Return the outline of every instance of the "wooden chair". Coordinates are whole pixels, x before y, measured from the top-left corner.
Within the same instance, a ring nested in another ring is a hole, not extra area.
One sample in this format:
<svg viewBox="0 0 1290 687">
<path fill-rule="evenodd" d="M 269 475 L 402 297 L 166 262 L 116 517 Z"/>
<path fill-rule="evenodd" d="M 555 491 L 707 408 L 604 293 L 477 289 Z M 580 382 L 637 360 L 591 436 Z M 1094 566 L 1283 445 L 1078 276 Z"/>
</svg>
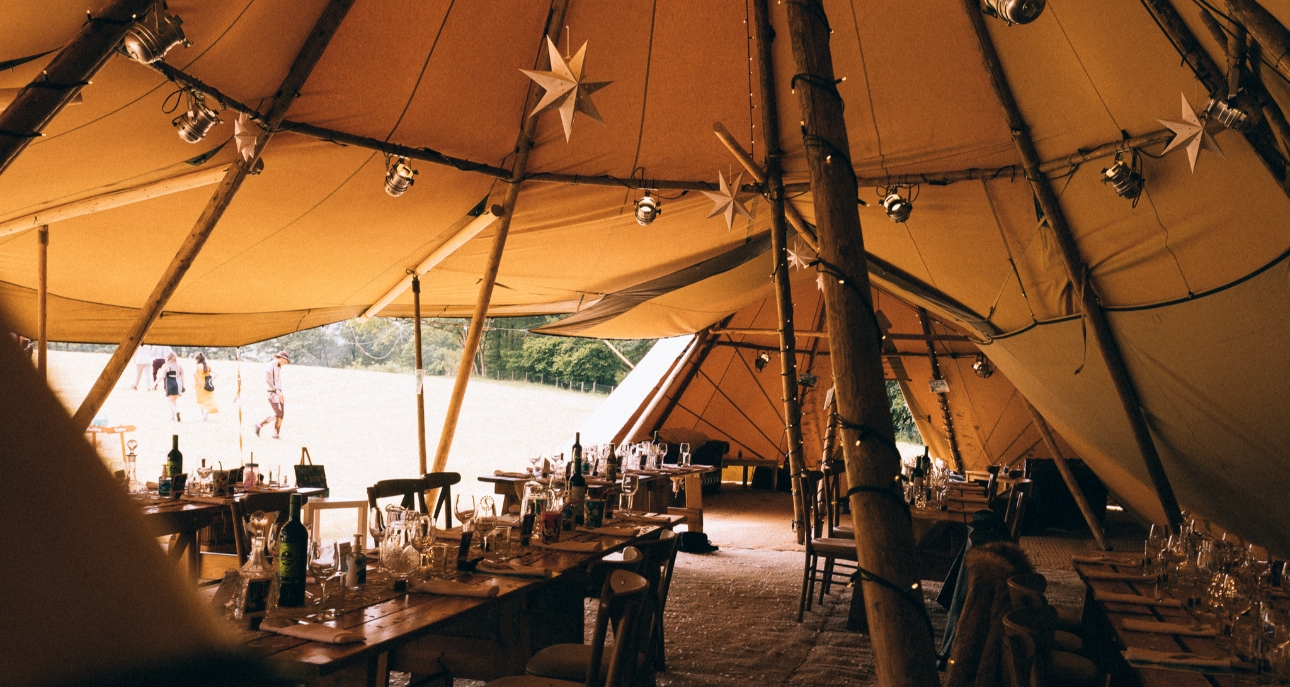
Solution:
<svg viewBox="0 0 1290 687">
<path fill-rule="evenodd" d="M 842 460 L 830 460 L 822 463 L 823 478 L 821 482 L 822 493 L 819 502 L 825 517 L 823 535 L 827 539 L 842 539 L 855 541 L 854 528 L 849 517 L 845 525 L 842 521 L 842 507 L 847 501 L 841 488 L 841 477 L 846 471 Z M 823 603 L 824 596 L 831 593 L 832 584 L 838 580 L 849 581 L 856 570 L 855 566 L 845 565 L 839 566 L 836 558 L 826 560 L 819 602 Z"/>
<path fill-rule="evenodd" d="M 290 493 L 249 493 L 238 501 L 234 501 L 230 506 L 233 517 L 234 540 L 239 566 L 246 563 L 251 545 L 250 535 L 246 527 L 250 515 L 258 511 L 269 513 L 277 513 L 277 523 L 282 524 L 289 518 L 290 504 Z"/>
<path fill-rule="evenodd" d="M 1019 608 L 1037 605 L 1049 605 L 1045 596 L 1047 581 L 1043 574 L 1037 573 L 1026 573 L 1013 576 L 1007 582 L 1011 603 L 1014 608 Z M 1082 630 L 1082 612 L 1072 609 L 1055 607 L 1057 614 L 1057 630 L 1079 636 Z"/>
<path fill-rule="evenodd" d="M 1057 612 L 1050 606 L 1034 606 L 1010 611 L 1003 619 L 1005 637 L 1004 648 L 1004 670 L 1012 687 L 1096 687 L 1099 683 L 1099 670 L 1093 662 L 1079 655 L 1054 649 L 1053 635 Z"/>
<path fill-rule="evenodd" d="M 824 477 L 822 472 L 809 470 L 803 473 L 802 482 L 805 493 L 806 512 L 804 519 L 808 527 L 806 539 L 804 572 L 797 621 L 801 622 L 805 611 L 810 610 L 816 582 L 821 583 L 821 604 L 823 598 L 824 582 L 831 579 L 833 564 L 838 560 L 858 562 L 854 539 L 819 536 L 825 533 L 823 526 L 825 519 L 821 513 L 819 503 L 820 484 Z"/>
<path fill-rule="evenodd" d="M 636 675 L 636 658 L 640 650 L 642 635 L 639 629 L 638 617 L 647 601 L 649 583 L 643 576 L 624 570 L 618 570 L 609 575 L 601 595 L 591 642 L 587 647 L 588 658 L 584 676 L 579 680 L 565 680 L 529 675 L 507 677 L 487 683 L 486 687 L 576 687 L 581 684 L 587 687 L 629 687 Z M 617 628 L 611 648 L 608 666 L 604 667 L 605 645 L 611 623 Z"/>
<path fill-rule="evenodd" d="M 1034 484 L 1032 480 L 1024 479 L 1016 481 L 1007 497 L 1007 506 L 1004 519 L 1013 542 L 1019 541 L 1025 514 L 1034 495 Z"/>
<path fill-rule="evenodd" d="M 405 509 L 415 509 L 424 514 L 431 514 L 425 501 L 425 492 L 431 489 L 439 489 L 439 497 L 436 502 L 433 517 L 437 519 L 442 509 L 444 516 L 445 528 L 452 528 L 451 485 L 461 482 L 460 473 L 443 472 L 441 473 L 428 473 L 421 478 L 382 480 L 367 489 L 369 509 L 377 509 L 379 499 L 397 497 L 402 497 L 400 504 Z M 382 517 L 378 509 L 377 517 Z"/>
</svg>

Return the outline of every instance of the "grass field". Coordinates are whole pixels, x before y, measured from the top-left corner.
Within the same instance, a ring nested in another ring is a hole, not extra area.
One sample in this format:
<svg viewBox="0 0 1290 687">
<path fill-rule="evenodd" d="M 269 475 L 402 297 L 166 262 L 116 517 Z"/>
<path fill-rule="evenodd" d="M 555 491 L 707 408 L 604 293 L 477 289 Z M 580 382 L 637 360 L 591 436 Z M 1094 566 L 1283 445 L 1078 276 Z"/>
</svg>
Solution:
<svg viewBox="0 0 1290 687">
<path fill-rule="evenodd" d="M 282 375 L 287 409 L 280 440 L 270 439 L 271 427 L 258 438 L 253 425 L 271 414 L 266 395 L 263 363 L 211 361 L 220 412 L 203 423 L 194 398 L 193 363 L 189 358 L 180 362 L 187 374 L 188 391 L 179 400 L 182 422 L 173 422 L 162 391 L 134 391 L 135 369 L 131 366 L 100 411 L 100 424 L 137 426 L 131 437 L 138 441 L 139 480 L 154 481 L 159 476 L 174 433 L 179 435 L 187 470 L 198 465 L 203 457 L 212 465 L 236 466 L 254 456 L 262 471 L 282 469 L 288 475 L 306 445 L 314 461 L 325 466 L 333 498 L 365 499 L 365 488 L 377 480 L 418 475 L 415 385 L 414 375 L 287 365 Z M 518 470 L 526 466 L 525 456 L 533 451 L 564 446 L 605 396 L 557 389 L 549 386 L 473 378 L 465 399 L 448 469 L 462 473 L 464 490 L 479 495 L 492 492 L 491 486 L 478 482 L 477 477 L 497 469 Z M 108 359 L 106 354 L 50 352 L 51 383 L 71 413 L 76 409 Z M 445 377 L 425 378 L 428 459 L 432 462 L 453 380 Z M 351 511 L 326 513 L 323 531 L 329 536 L 343 536 L 354 529 Z M 107 461 L 120 460 L 120 441 L 111 436 L 100 443 L 100 453 Z M 244 389 L 241 426 L 236 398 L 239 371 Z"/>
</svg>

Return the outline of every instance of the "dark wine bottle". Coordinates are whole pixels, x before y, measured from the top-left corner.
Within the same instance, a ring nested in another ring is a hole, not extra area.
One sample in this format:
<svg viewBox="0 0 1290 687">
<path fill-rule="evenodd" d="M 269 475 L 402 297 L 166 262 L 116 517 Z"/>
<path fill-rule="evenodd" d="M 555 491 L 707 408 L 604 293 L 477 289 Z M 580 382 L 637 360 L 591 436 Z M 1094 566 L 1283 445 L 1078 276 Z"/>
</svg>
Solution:
<svg viewBox="0 0 1290 687">
<path fill-rule="evenodd" d="M 178 447 L 179 439 L 178 435 L 172 435 L 172 449 L 167 455 L 168 460 L 167 463 L 170 468 L 170 473 L 173 478 L 183 473 L 183 456 Z"/>
<path fill-rule="evenodd" d="M 301 520 L 302 495 L 298 494 L 290 494 L 290 520 L 283 527 L 279 536 L 278 555 L 279 607 L 303 607 L 305 603 L 305 589 L 308 552 L 308 533 Z"/>
<path fill-rule="evenodd" d="M 573 509 L 573 520 L 575 526 L 583 524 L 584 519 L 583 505 L 586 499 L 587 483 L 582 471 L 583 455 L 582 447 L 580 443 L 580 433 L 575 433 L 575 442 L 572 448 L 573 467 L 572 474 L 569 480 L 569 502 Z"/>
</svg>

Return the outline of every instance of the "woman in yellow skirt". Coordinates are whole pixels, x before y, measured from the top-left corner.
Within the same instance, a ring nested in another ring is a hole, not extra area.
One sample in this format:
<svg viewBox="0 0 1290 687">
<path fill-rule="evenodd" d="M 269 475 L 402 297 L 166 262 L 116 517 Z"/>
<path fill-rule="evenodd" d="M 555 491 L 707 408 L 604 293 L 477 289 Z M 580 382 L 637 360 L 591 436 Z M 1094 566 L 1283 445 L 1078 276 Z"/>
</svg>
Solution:
<svg viewBox="0 0 1290 687">
<path fill-rule="evenodd" d="M 213 380 L 217 375 L 213 374 L 203 353 L 198 352 L 194 359 L 196 364 L 195 375 L 196 401 L 202 414 L 203 421 L 208 420 L 209 416 L 219 412 L 214 396 L 214 385 Z"/>
</svg>

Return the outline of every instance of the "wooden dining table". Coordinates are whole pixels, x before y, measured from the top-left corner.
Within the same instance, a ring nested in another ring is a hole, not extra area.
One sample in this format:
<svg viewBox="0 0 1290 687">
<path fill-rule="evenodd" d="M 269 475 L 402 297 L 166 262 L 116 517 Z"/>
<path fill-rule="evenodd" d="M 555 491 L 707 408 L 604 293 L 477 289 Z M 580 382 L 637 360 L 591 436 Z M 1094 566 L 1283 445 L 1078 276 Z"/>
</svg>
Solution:
<svg viewBox="0 0 1290 687">
<path fill-rule="evenodd" d="M 226 619 L 230 629 L 249 651 L 267 661 L 283 676 L 303 684 L 342 682 L 380 687 L 388 684 L 389 670 L 425 675 L 447 670 L 456 678 L 487 680 L 522 672 L 529 657 L 538 650 L 555 643 L 583 641 L 584 604 L 589 568 L 597 561 L 616 555 L 634 542 L 656 539 L 661 531 L 685 522 L 681 516 L 662 516 L 655 522 L 636 521 L 637 533 L 630 537 L 599 536 L 590 532 L 563 533 L 562 541 L 600 542 L 604 548 L 598 552 L 562 552 L 530 546 L 519 549 L 522 565 L 549 568 L 553 577 L 543 579 L 454 572 L 457 582 L 499 586 L 498 597 L 480 598 L 394 592 L 392 578 L 375 570 L 375 552 L 370 553 L 367 590 L 347 598 L 344 614 L 327 624 L 362 635 L 362 643 L 335 645 L 243 628 Z M 450 541 L 450 561 L 455 555 L 455 543 Z M 207 598 L 215 596 L 213 588 L 205 592 Z"/>
</svg>

